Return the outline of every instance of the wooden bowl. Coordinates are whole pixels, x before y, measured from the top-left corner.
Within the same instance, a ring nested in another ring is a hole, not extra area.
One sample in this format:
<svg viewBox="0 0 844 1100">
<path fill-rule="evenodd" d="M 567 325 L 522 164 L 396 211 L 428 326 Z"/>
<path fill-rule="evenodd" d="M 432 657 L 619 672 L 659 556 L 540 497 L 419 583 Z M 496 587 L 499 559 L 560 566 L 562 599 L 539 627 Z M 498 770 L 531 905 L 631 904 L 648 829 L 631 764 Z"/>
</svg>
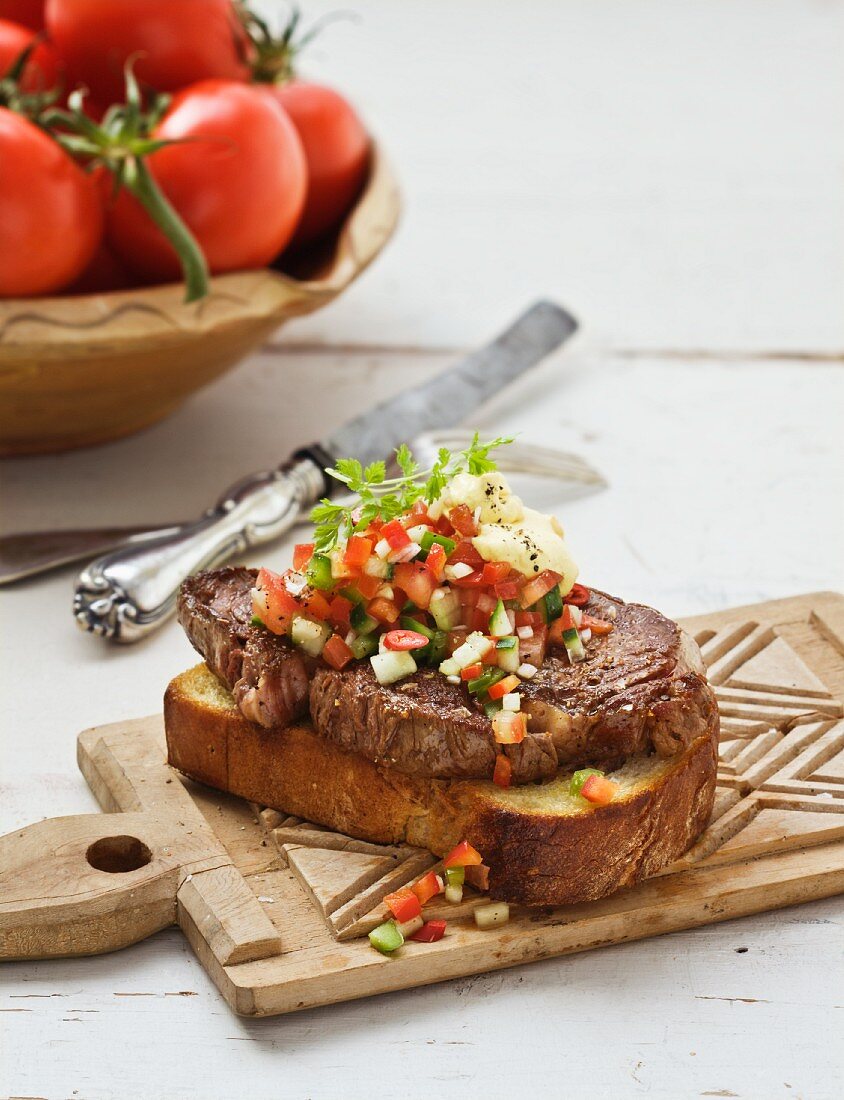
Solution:
<svg viewBox="0 0 844 1100">
<path fill-rule="evenodd" d="M 212 278 L 210 295 L 198 302 L 183 305 L 183 285 L 175 284 L 89 295 L 0 300 L 0 456 L 54 452 L 110 441 L 152 425 L 179 407 L 191 393 L 217 378 L 268 337 L 283 321 L 318 309 L 338 296 L 380 252 L 396 226 L 400 203 L 395 180 L 383 156 L 376 149 L 367 186 L 336 237 L 319 255 L 302 256 L 293 266 L 297 277 L 270 268 L 235 273 Z"/>
</svg>

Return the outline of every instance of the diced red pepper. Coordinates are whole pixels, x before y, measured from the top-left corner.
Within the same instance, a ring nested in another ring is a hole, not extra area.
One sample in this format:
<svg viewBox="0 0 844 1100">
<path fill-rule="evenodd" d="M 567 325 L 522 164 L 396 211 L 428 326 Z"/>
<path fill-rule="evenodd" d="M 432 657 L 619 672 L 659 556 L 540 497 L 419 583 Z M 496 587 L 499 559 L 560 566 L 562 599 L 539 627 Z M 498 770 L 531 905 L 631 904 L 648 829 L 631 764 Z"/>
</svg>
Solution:
<svg viewBox="0 0 844 1100">
<path fill-rule="evenodd" d="M 314 543 L 307 543 L 303 544 L 298 544 L 294 546 L 293 557 L 293 568 L 297 571 L 302 571 L 307 565 L 314 553 Z"/>
<path fill-rule="evenodd" d="M 590 629 L 594 635 L 605 635 L 610 633 L 614 628 L 613 623 L 592 616 L 584 612 L 582 616 L 581 627 L 584 629 Z"/>
<path fill-rule="evenodd" d="M 519 597 L 522 608 L 528 608 L 544 596 L 562 580 L 561 575 L 553 570 L 544 570 L 535 577 L 528 581 L 522 590 Z"/>
<path fill-rule="evenodd" d="M 482 571 L 477 570 L 465 576 L 461 577 L 449 577 L 449 583 L 454 587 L 462 588 L 479 589 L 484 587 L 484 583 Z"/>
<path fill-rule="evenodd" d="M 475 663 L 463 669 L 460 674 L 462 680 L 466 681 L 477 678 L 483 670 L 483 667 L 481 663 Z"/>
<path fill-rule="evenodd" d="M 489 687 L 488 692 L 489 698 L 493 700 L 499 699 L 519 686 L 521 682 L 517 676 L 513 675 L 508 675 Z"/>
<path fill-rule="evenodd" d="M 429 920 L 409 938 L 417 942 L 429 943 L 436 942 L 443 938 L 446 927 L 446 920 Z"/>
<path fill-rule="evenodd" d="M 363 598 L 368 600 L 373 598 L 381 586 L 384 582 L 380 578 L 364 573 L 355 579 L 354 586 Z"/>
<path fill-rule="evenodd" d="M 518 581 L 509 579 L 495 585 L 494 590 L 496 595 L 503 600 L 514 600 L 518 599 L 521 591 L 522 584 Z"/>
<path fill-rule="evenodd" d="M 334 634 L 326 642 L 322 652 L 322 657 L 334 669 L 341 670 L 354 659 L 354 654 L 340 635 Z"/>
<path fill-rule="evenodd" d="M 508 757 L 499 753 L 496 757 L 493 775 L 493 782 L 501 788 L 506 789 L 511 786 L 512 776 L 512 765 Z"/>
<path fill-rule="evenodd" d="M 485 583 L 491 586 L 497 584 L 506 580 L 510 573 L 510 566 L 505 562 L 486 562 L 483 568 L 483 576 Z"/>
<path fill-rule="evenodd" d="M 384 624 L 391 624 L 399 618 L 400 610 L 398 606 L 391 600 L 384 597 L 377 597 L 369 602 L 367 606 L 367 613 L 372 617 Z"/>
<path fill-rule="evenodd" d="M 442 892 L 443 888 L 442 880 L 432 871 L 430 871 L 413 885 L 411 889 L 419 899 L 421 905 L 423 905 L 432 897 Z"/>
<path fill-rule="evenodd" d="M 323 594 L 318 589 L 306 588 L 300 597 L 301 608 L 307 615 L 320 621 L 324 621 L 328 619 L 330 611 L 330 604 Z"/>
<path fill-rule="evenodd" d="M 564 602 L 580 607 L 584 606 L 588 603 L 590 596 L 589 589 L 580 584 L 575 583 L 572 588 L 563 598 Z"/>
<path fill-rule="evenodd" d="M 619 789 L 619 784 L 603 776 L 594 774 L 587 777 L 581 789 L 580 794 L 589 801 L 597 805 L 606 805 L 613 800 Z"/>
<path fill-rule="evenodd" d="M 421 915 L 421 904 L 418 895 L 409 887 L 404 887 L 388 895 L 383 900 L 399 923 L 403 923 Z"/>
<path fill-rule="evenodd" d="M 344 555 L 344 563 L 351 568 L 359 570 L 362 569 L 372 553 L 373 543 L 370 539 L 357 535 L 352 535 L 348 541 Z"/>
<path fill-rule="evenodd" d="M 400 550 L 412 544 L 412 541 L 403 525 L 398 519 L 394 519 L 383 526 L 381 530 L 381 538 L 386 540 L 389 544 L 392 550 Z"/>
<path fill-rule="evenodd" d="M 331 600 L 329 606 L 328 621 L 334 626 L 348 629 L 350 624 L 350 615 L 354 605 L 351 601 L 340 595 L 336 595 Z"/>
<path fill-rule="evenodd" d="M 425 566 L 437 582 L 441 581 L 443 577 L 446 560 L 446 554 L 445 549 L 440 543 L 434 543 L 429 550 L 424 563 Z"/>
<path fill-rule="evenodd" d="M 477 551 L 470 539 L 463 539 L 457 543 L 457 545 L 448 558 L 449 564 L 456 564 L 461 562 L 467 564 L 474 570 L 482 570 L 484 565 L 484 560 Z"/>
<path fill-rule="evenodd" d="M 383 638 L 385 648 L 392 651 L 409 651 L 421 649 L 428 645 L 429 640 L 425 635 L 412 630 L 401 629 L 388 631 Z"/>
<path fill-rule="evenodd" d="M 515 611 L 515 622 L 517 628 L 526 626 L 535 627 L 543 624 L 542 616 L 539 612 L 535 612 L 520 610 Z"/>
<path fill-rule="evenodd" d="M 481 864 L 483 860 L 479 852 L 464 839 L 444 858 L 443 865 L 445 868 L 475 865 Z"/>
<path fill-rule="evenodd" d="M 465 537 L 473 537 L 478 533 L 478 529 L 474 519 L 473 511 L 465 504 L 460 504 L 448 512 L 448 517 L 455 531 Z"/>
<path fill-rule="evenodd" d="M 436 580 L 424 563 L 414 561 L 397 565 L 394 570 L 393 583 L 404 591 L 409 599 L 418 607 L 425 609 L 429 607 L 432 593 L 437 586 Z"/>
</svg>

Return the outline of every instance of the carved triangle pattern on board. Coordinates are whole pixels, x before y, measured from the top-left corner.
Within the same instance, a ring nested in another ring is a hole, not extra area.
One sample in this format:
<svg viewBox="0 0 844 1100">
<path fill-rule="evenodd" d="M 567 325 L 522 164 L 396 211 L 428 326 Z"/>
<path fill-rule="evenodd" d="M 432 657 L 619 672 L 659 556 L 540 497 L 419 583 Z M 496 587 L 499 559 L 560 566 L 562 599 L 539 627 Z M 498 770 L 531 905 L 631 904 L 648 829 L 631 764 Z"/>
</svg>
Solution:
<svg viewBox="0 0 844 1100">
<path fill-rule="evenodd" d="M 844 726 L 842 705 L 786 640 L 769 625 L 748 620 L 697 636 L 718 703 L 721 722 L 718 783 L 711 823 L 687 854 L 661 873 L 666 876 L 697 866 L 738 862 L 794 848 L 827 843 L 844 838 Z M 338 941 L 361 937 L 390 915 L 382 901 L 387 894 L 416 880 L 437 862 L 428 852 L 404 846 L 385 846 L 358 840 L 257 805 L 254 809 L 279 853 Z M 464 902 L 457 906 L 433 902 L 426 905 L 426 918 L 467 918 L 484 897 L 467 888 Z"/>
</svg>

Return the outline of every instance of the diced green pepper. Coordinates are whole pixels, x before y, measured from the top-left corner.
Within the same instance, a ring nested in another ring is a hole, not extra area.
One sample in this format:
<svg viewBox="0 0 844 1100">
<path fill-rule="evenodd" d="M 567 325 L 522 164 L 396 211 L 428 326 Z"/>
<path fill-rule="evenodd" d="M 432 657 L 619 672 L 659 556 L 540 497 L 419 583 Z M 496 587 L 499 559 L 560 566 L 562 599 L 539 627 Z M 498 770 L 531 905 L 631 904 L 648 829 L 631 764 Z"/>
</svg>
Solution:
<svg viewBox="0 0 844 1100">
<path fill-rule="evenodd" d="M 419 655 L 422 662 L 432 667 L 438 667 L 448 654 L 448 634 L 444 631 L 438 630 L 433 632 L 433 636 L 426 647 L 420 651 Z"/>
<path fill-rule="evenodd" d="M 494 715 L 500 712 L 503 708 L 502 700 L 487 700 L 483 705 L 485 714 L 488 718 L 492 719 Z"/>
<path fill-rule="evenodd" d="M 370 944 L 383 954 L 390 954 L 403 945 L 404 939 L 396 924 L 395 920 L 388 920 L 375 928 L 369 934 Z"/>
<path fill-rule="evenodd" d="M 559 586 L 555 586 L 544 596 L 544 613 L 545 621 L 549 623 L 560 617 L 563 610 L 563 603 L 560 591 Z"/>
<path fill-rule="evenodd" d="M 349 587 L 338 590 L 338 594 L 342 596 L 354 604 L 357 605 L 365 604 L 366 600 L 357 589 Z"/>
<path fill-rule="evenodd" d="M 448 537 L 427 530 L 422 536 L 420 540 L 420 545 L 423 551 L 429 551 L 435 542 L 445 549 L 447 555 L 450 555 L 454 550 L 456 546 L 456 542 Z"/>
<path fill-rule="evenodd" d="M 473 694 L 479 695 L 486 692 L 491 686 L 503 678 L 506 674 L 504 670 L 495 666 L 491 666 L 484 671 L 480 676 L 468 682 L 468 690 Z"/>
<path fill-rule="evenodd" d="M 253 615 L 250 621 L 252 626 L 260 627 L 265 625 L 262 620 L 258 615 Z"/>
<path fill-rule="evenodd" d="M 359 604 L 354 607 L 350 614 L 350 625 L 360 634 L 368 634 L 375 630 L 379 623 L 372 617 L 367 614 L 363 605 Z"/>
<path fill-rule="evenodd" d="M 356 659 L 361 659 L 374 655 L 378 650 L 378 640 L 375 635 L 368 633 L 356 637 L 349 643 L 349 647 L 354 655 Z"/>
<path fill-rule="evenodd" d="M 574 772 L 570 782 L 569 792 L 572 796 L 576 796 L 580 795 L 582 788 L 589 776 L 594 775 L 602 776 L 604 773 L 598 769 L 590 768 L 586 768 Z"/>
<path fill-rule="evenodd" d="M 434 637 L 435 631 L 429 627 L 408 615 L 402 615 L 400 618 L 400 626 L 405 629 L 421 634 L 430 640 Z"/>
<path fill-rule="evenodd" d="M 445 868 L 444 871 L 447 885 L 462 886 L 465 881 L 465 867 L 461 866 L 459 867 Z"/>
<path fill-rule="evenodd" d="M 334 579 L 332 573 L 331 561 L 328 555 L 315 553 L 311 558 L 306 570 L 306 579 L 311 587 L 323 590 L 330 590 L 334 584 Z"/>
</svg>

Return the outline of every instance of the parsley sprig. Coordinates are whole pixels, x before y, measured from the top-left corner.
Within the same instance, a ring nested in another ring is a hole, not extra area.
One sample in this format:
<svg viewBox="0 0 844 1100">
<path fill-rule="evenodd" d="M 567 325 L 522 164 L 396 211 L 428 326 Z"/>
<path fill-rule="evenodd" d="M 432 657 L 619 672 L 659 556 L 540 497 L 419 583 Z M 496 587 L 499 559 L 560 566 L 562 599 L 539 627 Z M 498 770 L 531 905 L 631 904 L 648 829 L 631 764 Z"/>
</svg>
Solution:
<svg viewBox="0 0 844 1100">
<path fill-rule="evenodd" d="M 311 520 L 315 525 L 314 539 L 316 552 L 327 553 L 340 541 L 347 539 L 351 534 L 365 530 L 376 519 L 386 522 L 405 513 L 420 499 L 430 504 L 439 497 L 449 481 L 462 471 L 477 475 L 496 470 L 496 462 L 490 458 L 490 452 L 513 441 L 513 437 L 501 437 L 482 443 L 476 431 L 468 448 L 455 454 L 446 448 L 440 448 L 435 463 L 429 468 L 421 471 L 408 446 L 402 444 L 396 451 L 396 461 L 402 476 L 387 479 L 385 462 L 379 461 L 364 467 L 356 459 L 340 459 L 335 467 L 327 468 L 326 473 L 346 486 L 358 499 L 350 505 L 343 506 L 324 498 L 312 509 Z"/>
</svg>

